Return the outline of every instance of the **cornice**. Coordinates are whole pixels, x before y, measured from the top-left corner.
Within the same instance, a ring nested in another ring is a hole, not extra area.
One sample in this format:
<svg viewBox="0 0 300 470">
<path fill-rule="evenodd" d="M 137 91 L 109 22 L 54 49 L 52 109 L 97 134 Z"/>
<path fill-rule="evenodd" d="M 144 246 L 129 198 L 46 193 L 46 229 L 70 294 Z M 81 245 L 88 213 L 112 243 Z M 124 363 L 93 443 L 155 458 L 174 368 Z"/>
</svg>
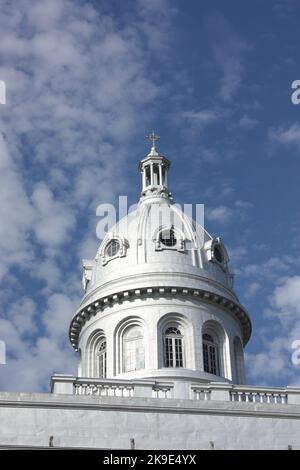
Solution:
<svg viewBox="0 0 300 470">
<path fill-rule="evenodd" d="M 238 321 L 241 327 L 243 336 L 243 343 L 246 345 L 251 335 L 252 328 L 250 318 L 246 310 L 240 304 L 220 295 L 211 292 L 206 290 L 174 286 L 151 286 L 137 289 L 136 288 L 119 291 L 93 301 L 79 310 L 72 319 L 69 330 L 69 338 L 72 345 L 77 352 L 78 350 L 78 343 L 80 331 L 85 323 L 92 317 L 104 311 L 107 306 L 111 306 L 117 303 L 121 303 L 127 300 L 133 300 L 136 298 L 150 298 L 156 295 L 163 297 L 187 297 L 220 306 L 233 315 Z"/>
<path fill-rule="evenodd" d="M 262 418 L 300 419 L 300 405 L 271 405 L 244 403 L 226 403 L 210 401 L 199 401 L 187 404 L 187 400 L 150 398 L 140 398 L 130 399 L 119 397 L 95 397 L 61 396 L 59 400 L 53 394 L 51 400 L 28 399 L 20 397 L 16 400 L 3 399 L 0 396 L 0 407 L 54 409 L 74 409 L 97 410 L 115 411 L 124 412 L 162 413 L 191 414 L 197 414 L 243 416 Z"/>
</svg>

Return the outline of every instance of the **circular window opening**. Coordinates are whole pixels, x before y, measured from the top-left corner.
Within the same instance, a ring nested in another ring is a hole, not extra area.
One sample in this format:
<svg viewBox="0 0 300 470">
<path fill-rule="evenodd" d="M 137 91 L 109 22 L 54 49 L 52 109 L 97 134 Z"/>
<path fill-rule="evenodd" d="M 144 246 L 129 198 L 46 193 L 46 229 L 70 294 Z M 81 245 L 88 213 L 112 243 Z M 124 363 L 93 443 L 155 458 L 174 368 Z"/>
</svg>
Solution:
<svg viewBox="0 0 300 470">
<path fill-rule="evenodd" d="M 113 239 L 115 240 L 111 240 L 107 246 L 106 250 L 106 254 L 110 257 L 111 257 L 115 256 L 118 252 L 120 248 L 120 244 L 117 240 Z"/>
<path fill-rule="evenodd" d="M 160 234 L 159 238 L 160 242 L 166 246 L 171 247 L 175 246 L 177 242 L 174 231 L 173 229 L 164 229 Z"/>
<path fill-rule="evenodd" d="M 223 263 L 224 259 L 223 253 L 221 247 L 219 245 L 215 245 L 213 249 L 214 258 L 220 263 Z"/>
</svg>

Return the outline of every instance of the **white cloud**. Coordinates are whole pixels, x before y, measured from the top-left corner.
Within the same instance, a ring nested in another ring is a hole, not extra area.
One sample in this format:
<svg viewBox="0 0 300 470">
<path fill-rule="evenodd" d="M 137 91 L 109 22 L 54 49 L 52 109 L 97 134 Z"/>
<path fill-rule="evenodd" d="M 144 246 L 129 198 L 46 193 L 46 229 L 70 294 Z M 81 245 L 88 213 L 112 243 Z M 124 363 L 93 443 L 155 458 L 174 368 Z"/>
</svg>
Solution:
<svg viewBox="0 0 300 470">
<path fill-rule="evenodd" d="M 251 282 L 247 287 L 245 294 L 246 299 L 247 298 L 251 298 L 255 296 L 261 289 L 262 287 L 260 283 L 256 282 Z"/>
<path fill-rule="evenodd" d="M 11 266 L 15 265 L 24 266 L 32 257 L 32 249 L 27 238 L 28 231 L 30 231 L 34 218 L 34 212 L 32 208 L 23 183 L 21 175 L 12 158 L 2 134 L 0 134 L 0 236 L 0 279 L 8 272 Z"/>
<path fill-rule="evenodd" d="M 263 350 L 256 354 L 252 353 L 247 355 L 247 364 L 252 378 L 261 381 L 273 381 L 279 378 L 282 380 L 287 380 L 291 383 L 296 383 L 299 373 L 299 366 L 293 365 L 291 359 L 293 351 L 292 345 L 293 341 L 300 339 L 300 276 L 291 276 L 279 281 L 279 285 L 275 287 L 269 299 L 270 308 L 266 309 L 265 314 L 270 325 L 268 331 L 263 333 Z"/>
<path fill-rule="evenodd" d="M 37 327 L 35 323 L 36 319 L 35 316 L 37 312 L 36 304 L 31 298 L 24 297 L 19 299 L 17 303 L 12 305 L 7 313 L 7 317 L 12 324 L 16 327 L 18 331 L 21 335 L 25 334 L 34 335 L 37 331 Z"/>
<path fill-rule="evenodd" d="M 298 321 L 300 327 L 300 276 L 292 276 L 285 279 L 275 288 L 270 300 L 271 305 L 274 309 L 274 313 L 276 313 L 281 322 L 285 322 L 286 320 L 293 321 Z"/>
<path fill-rule="evenodd" d="M 232 207 L 230 207 L 223 205 L 213 208 L 209 208 L 206 212 L 206 216 L 209 221 L 216 222 L 223 224 L 228 223 L 233 217 L 237 218 L 238 217 L 243 217 L 248 209 L 253 207 L 252 203 L 245 201 L 238 200 L 233 203 Z"/>
<path fill-rule="evenodd" d="M 290 145 L 295 145 L 300 151 L 300 124 L 299 122 L 295 122 L 295 123 L 289 126 L 283 127 L 283 126 L 276 128 L 274 128 L 270 129 L 269 134 L 270 139 L 274 141 L 280 142 L 281 144 Z"/>
<path fill-rule="evenodd" d="M 234 203 L 234 205 L 237 209 L 244 210 L 250 209 L 253 208 L 253 204 L 251 202 L 247 201 L 240 200 L 236 200 Z"/>
<path fill-rule="evenodd" d="M 236 245 L 238 246 L 234 246 L 230 247 L 229 252 L 229 257 L 232 264 L 233 265 L 238 265 L 240 262 L 245 260 L 248 255 L 249 251 L 248 247 L 243 245 Z"/>
<path fill-rule="evenodd" d="M 46 330 L 49 336 L 53 338 L 57 341 L 65 339 L 68 329 L 70 322 L 76 311 L 78 307 L 80 299 L 79 296 L 71 301 L 68 296 L 61 294 L 53 294 L 48 298 L 47 307 L 43 315 L 43 322 L 46 327 Z"/>
<path fill-rule="evenodd" d="M 222 223 L 226 223 L 230 221 L 234 213 L 232 209 L 228 207 L 224 206 L 221 205 L 221 206 L 206 210 L 205 214 L 207 219 L 210 221 L 215 222 Z"/>
<path fill-rule="evenodd" d="M 240 119 L 238 124 L 240 125 L 238 126 L 244 129 L 251 129 L 257 126 L 258 122 L 258 120 L 254 118 L 250 118 L 247 114 L 244 114 Z"/>
<path fill-rule="evenodd" d="M 214 109 L 201 109 L 203 110 L 195 111 L 187 111 L 183 112 L 181 116 L 182 118 L 187 120 L 191 126 L 199 128 L 203 128 L 208 125 L 213 123 L 220 119 L 222 117 L 222 113 L 220 110 Z"/>
<path fill-rule="evenodd" d="M 32 200 L 35 211 L 35 216 L 36 220 L 33 228 L 38 241 L 43 244 L 54 246 L 64 243 L 68 240 L 69 232 L 74 228 L 76 221 L 71 209 L 65 204 L 55 200 L 53 194 L 46 184 L 42 182 L 35 186 L 32 196 Z"/>
</svg>

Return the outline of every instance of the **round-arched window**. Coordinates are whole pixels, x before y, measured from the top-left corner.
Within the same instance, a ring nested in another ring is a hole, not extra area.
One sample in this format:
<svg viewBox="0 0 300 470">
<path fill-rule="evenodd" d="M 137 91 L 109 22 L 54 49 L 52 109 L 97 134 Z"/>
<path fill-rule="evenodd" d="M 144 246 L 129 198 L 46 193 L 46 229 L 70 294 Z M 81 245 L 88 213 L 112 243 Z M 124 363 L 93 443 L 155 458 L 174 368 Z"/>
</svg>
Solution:
<svg viewBox="0 0 300 470">
<path fill-rule="evenodd" d="M 130 325 L 125 331 L 123 335 L 123 372 L 127 372 L 132 371 L 143 369 L 145 368 L 145 359 L 144 340 L 144 336 L 142 327 L 138 325 Z"/>
<path fill-rule="evenodd" d="M 211 334 L 205 332 L 202 337 L 203 341 L 203 355 L 204 371 L 208 373 L 216 375 L 220 375 L 220 365 L 219 352 L 219 348 L 218 344 Z"/>
<path fill-rule="evenodd" d="M 107 353 L 107 349 L 106 340 L 104 339 L 102 339 L 99 345 L 97 354 L 99 358 L 98 361 L 98 376 L 102 378 L 106 378 L 106 367 Z"/>
<path fill-rule="evenodd" d="M 164 335 L 164 367 L 183 367 L 183 336 L 180 330 L 177 327 L 171 326 L 165 330 Z"/>
<path fill-rule="evenodd" d="M 111 257 L 115 256 L 118 252 L 120 248 L 120 244 L 118 240 L 114 239 L 112 239 L 108 244 L 105 251 L 106 251 L 107 256 Z"/>
<path fill-rule="evenodd" d="M 172 247 L 176 245 L 177 241 L 174 230 L 173 228 L 169 229 L 165 229 L 161 231 L 159 237 L 159 241 L 164 245 L 168 247 Z"/>
</svg>

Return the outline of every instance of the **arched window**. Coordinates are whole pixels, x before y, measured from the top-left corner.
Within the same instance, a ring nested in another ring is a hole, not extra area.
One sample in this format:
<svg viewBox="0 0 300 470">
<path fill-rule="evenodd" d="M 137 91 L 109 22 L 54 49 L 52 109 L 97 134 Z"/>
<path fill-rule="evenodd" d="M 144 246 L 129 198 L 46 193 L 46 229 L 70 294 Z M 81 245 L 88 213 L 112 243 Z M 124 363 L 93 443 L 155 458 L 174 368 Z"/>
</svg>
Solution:
<svg viewBox="0 0 300 470">
<path fill-rule="evenodd" d="M 219 348 L 218 344 L 216 340 L 212 335 L 208 333 L 204 333 L 202 337 L 203 341 L 203 355 L 204 371 L 216 375 L 220 375 L 220 367 Z"/>
<path fill-rule="evenodd" d="M 97 366 L 98 372 L 98 377 L 105 378 L 106 378 L 106 374 L 107 350 L 106 340 L 104 338 L 100 341 L 97 354 L 98 358 L 98 362 L 97 360 L 98 368 Z"/>
<path fill-rule="evenodd" d="M 159 236 L 159 240 L 164 246 L 169 247 L 173 247 L 176 245 L 177 241 L 173 226 L 172 225 L 171 229 L 165 229 L 160 232 Z"/>
<path fill-rule="evenodd" d="M 82 352 L 80 348 L 78 350 L 78 375 L 80 378 L 83 374 L 82 373 Z"/>
<path fill-rule="evenodd" d="M 135 371 L 136 370 L 144 369 L 145 365 L 144 337 L 142 327 L 138 325 L 133 325 L 128 327 L 125 331 L 123 335 L 122 347 L 123 353 L 123 372 Z"/>
<path fill-rule="evenodd" d="M 234 350 L 235 366 L 236 380 L 237 384 L 242 384 L 245 382 L 244 369 L 244 356 L 243 347 L 241 341 L 239 337 L 235 337 L 234 340 Z"/>
<path fill-rule="evenodd" d="M 164 333 L 164 367 L 183 367 L 183 337 L 180 330 L 176 327 L 168 327 Z"/>
<path fill-rule="evenodd" d="M 103 330 L 95 330 L 91 335 L 87 343 L 86 358 L 84 362 L 82 371 L 85 376 L 96 378 L 106 378 L 107 372 L 107 347 L 106 338 L 105 334 Z"/>
</svg>

